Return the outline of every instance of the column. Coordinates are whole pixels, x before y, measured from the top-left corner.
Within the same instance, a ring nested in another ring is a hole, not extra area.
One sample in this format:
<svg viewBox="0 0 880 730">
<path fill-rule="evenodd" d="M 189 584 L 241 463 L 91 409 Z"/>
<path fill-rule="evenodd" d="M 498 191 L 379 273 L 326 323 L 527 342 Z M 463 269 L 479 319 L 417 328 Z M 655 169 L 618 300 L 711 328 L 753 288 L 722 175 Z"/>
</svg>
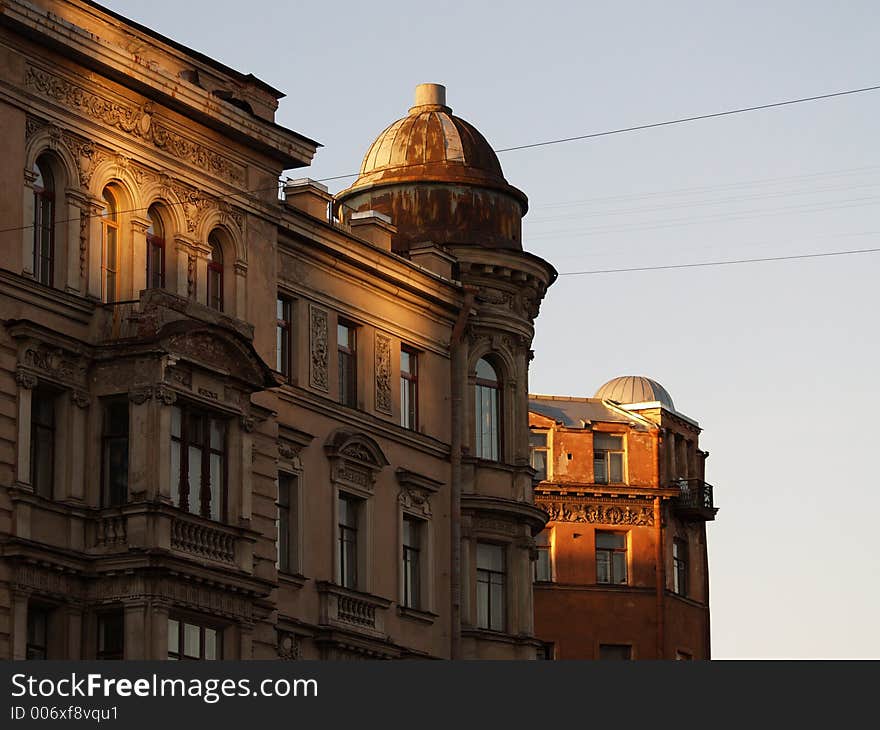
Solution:
<svg viewBox="0 0 880 730">
<path fill-rule="evenodd" d="M 18 387 L 18 429 L 16 455 L 17 459 L 17 479 L 19 486 L 24 485 L 30 486 L 31 482 L 30 465 L 31 437 L 32 391 L 38 384 L 36 376 L 19 370 L 15 376 Z"/>
<path fill-rule="evenodd" d="M 151 224 L 150 219 L 132 216 L 131 221 L 131 296 L 119 295 L 123 299 L 139 299 L 141 291 L 147 288 L 148 284 L 146 280 L 147 252 L 146 232 Z M 125 247 L 121 246 L 121 257 L 123 261 L 125 257 Z"/>
<path fill-rule="evenodd" d="M 34 242 L 34 230 L 33 226 L 35 214 L 34 205 L 34 190 L 33 185 L 36 179 L 36 173 L 32 170 L 24 169 L 23 209 L 21 249 L 21 266 L 22 274 L 32 278 L 34 274 L 34 252 L 33 248 Z"/>
<path fill-rule="evenodd" d="M 28 603 L 29 595 L 21 591 L 12 591 L 12 614 L 11 639 L 12 659 L 17 660 L 26 660 Z"/>
<path fill-rule="evenodd" d="M 102 277 L 103 243 L 102 220 L 101 214 L 104 207 L 104 201 L 97 197 L 90 197 L 84 205 L 81 215 L 88 216 L 86 225 L 87 233 L 87 281 L 84 287 L 88 296 L 98 301 L 102 300 Z"/>
<path fill-rule="evenodd" d="M 67 220 L 65 241 L 66 255 L 66 274 L 65 290 L 70 293 L 78 294 L 84 290 L 83 283 L 81 279 L 81 247 L 86 243 L 81 238 L 87 234 L 88 228 L 82 229 L 82 225 L 87 225 L 87 221 L 82 220 L 83 209 L 82 211 L 83 198 L 74 191 L 69 190 L 65 192 L 65 201 L 64 216 Z M 56 248 L 62 229 L 60 226 L 56 231 Z"/>
<path fill-rule="evenodd" d="M 228 303 L 231 297 L 235 297 L 232 305 L 225 303 L 232 311 L 228 313 L 241 320 L 247 321 L 247 300 L 246 293 L 247 263 L 242 261 L 236 261 L 234 265 L 234 280 L 226 274 L 224 285 L 232 283 L 232 291 L 225 294 Z"/>
<path fill-rule="evenodd" d="M 153 658 L 154 653 L 149 646 L 149 635 L 152 633 L 148 624 L 152 612 L 147 610 L 147 603 L 143 601 L 137 601 L 124 604 L 124 660 L 145 660 Z M 156 620 L 154 615 L 151 620 Z"/>
</svg>

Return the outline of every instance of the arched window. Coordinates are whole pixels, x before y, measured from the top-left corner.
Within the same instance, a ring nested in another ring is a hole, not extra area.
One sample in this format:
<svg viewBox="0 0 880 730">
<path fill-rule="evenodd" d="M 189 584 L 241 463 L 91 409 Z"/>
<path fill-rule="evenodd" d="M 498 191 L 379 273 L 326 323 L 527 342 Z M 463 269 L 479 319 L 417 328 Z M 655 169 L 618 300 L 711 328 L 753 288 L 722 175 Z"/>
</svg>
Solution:
<svg viewBox="0 0 880 730">
<path fill-rule="evenodd" d="M 104 202 L 104 207 L 102 211 L 102 261 L 101 265 L 102 301 L 107 302 L 117 301 L 118 289 L 119 228 L 118 221 L 118 208 L 116 200 L 110 188 L 105 188 L 102 195 Z"/>
<path fill-rule="evenodd" d="M 501 440 L 500 425 L 500 385 L 497 373 L 492 364 L 485 359 L 480 359 L 476 366 L 475 395 L 475 455 L 479 458 L 495 461 L 499 461 Z"/>
<path fill-rule="evenodd" d="M 165 238 L 163 224 L 156 205 L 152 205 L 147 212 L 150 225 L 146 233 L 146 243 L 147 247 L 146 258 L 146 288 L 165 288 Z"/>
<path fill-rule="evenodd" d="M 36 160 L 33 171 L 36 176 L 33 184 L 34 194 L 34 220 L 33 224 L 34 244 L 34 276 L 38 282 L 52 286 L 55 252 L 55 185 L 50 166 L 44 156 Z"/>
<path fill-rule="evenodd" d="M 209 235 L 208 240 L 211 250 L 210 259 L 208 263 L 207 276 L 208 276 L 207 287 L 207 300 L 208 306 L 218 311 L 223 311 L 223 261 L 222 248 L 219 237 L 216 231 Z"/>
</svg>

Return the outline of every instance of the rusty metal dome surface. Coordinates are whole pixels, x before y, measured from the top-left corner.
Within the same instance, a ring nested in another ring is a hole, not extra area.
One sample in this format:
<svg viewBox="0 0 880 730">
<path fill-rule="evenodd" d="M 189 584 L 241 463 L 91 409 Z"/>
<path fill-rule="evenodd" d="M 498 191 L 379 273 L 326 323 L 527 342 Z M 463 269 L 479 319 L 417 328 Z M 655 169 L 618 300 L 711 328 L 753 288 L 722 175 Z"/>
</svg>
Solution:
<svg viewBox="0 0 880 730">
<path fill-rule="evenodd" d="M 651 379 L 643 376 L 622 376 L 613 379 L 601 386 L 596 392 L 595 397 L 613 401 L 623 404 L 650 402 L 659 402 L 670 410 L 675 410 L 672 398 L 663 386 Z"/>
<path fill-rule="evenodd" d="M 445 88 L 435 84 L 423 84 L 416 88 L 416 100 L 406 116 L 390 124 L 374 141 L 364 157 L 357 180 L 346 190 L 339 194 L 345 196 L 367 187 L 400 183 L 433 182 L 477 185 L 504 190 L 523 200 L 525 196 L 507 183 L 497 156 L 484 136 L 470 123 L 452 114 L 451 108 L 445 105 Z"/>
</svg>

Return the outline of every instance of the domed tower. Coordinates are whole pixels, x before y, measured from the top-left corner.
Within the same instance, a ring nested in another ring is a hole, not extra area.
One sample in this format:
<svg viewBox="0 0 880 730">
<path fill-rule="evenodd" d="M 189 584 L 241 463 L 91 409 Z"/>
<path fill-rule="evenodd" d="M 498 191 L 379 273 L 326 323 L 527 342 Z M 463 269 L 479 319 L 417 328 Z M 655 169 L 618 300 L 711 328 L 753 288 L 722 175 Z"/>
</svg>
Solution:
<svg viewBox="0 0 880 730">
<path fill-rule="evenodd" d="M 416 88 L 415 102 L 406 116 L 392 123 L 378 136 L 365 155 L 356 182 L 337 196 L 337 201 L 356 211 L 375 210 L 390 216 L 397 230 L 392 243 L 393 250 L 406 253 L 413 244 L 429 241 L 441 245 L 457 244 L 521 250 L 521 220 L 528 208 L 526 195 L 505 180 L 498 158 L 485 138 L 474 126 L 454 115 L 446 104 L 445 87 L 437 84 L 421 84 Z"/>
<path fill-rule="evenodd" d="M 534 658 L 539 645 L 533 637 L 532 559 L 536 553 L 533 536 L 545 525 L 546 513 L 534 506 L 529 450 L 528 407 L 528 369 L 536 315 L 547 288 L 557 277 L 552 265 L 522 249 L 521 222 L 527 208 L 527 196 L 507 182 L 492 147 L 475 127 L 451 113 L 441 84 L 423 84 L 416 87 L 415 102 L 406 116 L 389 125 L 369 148 L 355 183 L 335 197 L 348 213 L 374 211 L 389 216 L 396 231 L 392 236 L 392 250 L 421 264 L 427 250 L 451 264 L 452 277 L 463 284 L 463 306 L 450 343 L 452 443 L 451 447 L 453 573 L 458 572 L 460 592 L 453 597 L 453 657 L 500 658 Z"/>
</svg>

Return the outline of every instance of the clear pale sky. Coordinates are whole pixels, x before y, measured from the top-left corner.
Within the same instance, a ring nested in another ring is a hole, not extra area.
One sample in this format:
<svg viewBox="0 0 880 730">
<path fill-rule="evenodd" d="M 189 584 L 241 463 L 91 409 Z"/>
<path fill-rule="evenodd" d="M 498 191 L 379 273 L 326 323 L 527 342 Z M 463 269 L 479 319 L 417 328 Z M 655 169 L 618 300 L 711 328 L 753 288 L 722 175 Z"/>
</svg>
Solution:
<svg viewBox="0 0 880 730">
<path fill-rule="evenodd" d="M 645 374 L 664 384 L 679 410 L 700 422 L 719 516 L 709 527 L 713 656 L 717 658 L 880 658 L 878 415 L 880 411 L 878 304 L 880 253 L 792 261 L 674 270 L 561 277 L 549 291 L 538 320 L 530 382 L 531 392 L 588 396 L 614 375 Z M 275 120 L 323 143 L 312 169 L 287 174 L 319 178 L 356 172 L 373 137 L 409 108 L 416 83 L 443 83 L 453 112 L 474 124 L 499 148 L 880 84 L 880 13 L 875 2 L 495 2 L 246 3 L 227 1 L 108 0 L 107 7 L 286 92 Z M 564 272 L 763 257 L 880 247 L 880 90 L 829 100 L 499 155 L 506 177 L 531 198 L 523 245 Z M 351 180 L 328 183 L 335 192 Z"/>
</svg>

